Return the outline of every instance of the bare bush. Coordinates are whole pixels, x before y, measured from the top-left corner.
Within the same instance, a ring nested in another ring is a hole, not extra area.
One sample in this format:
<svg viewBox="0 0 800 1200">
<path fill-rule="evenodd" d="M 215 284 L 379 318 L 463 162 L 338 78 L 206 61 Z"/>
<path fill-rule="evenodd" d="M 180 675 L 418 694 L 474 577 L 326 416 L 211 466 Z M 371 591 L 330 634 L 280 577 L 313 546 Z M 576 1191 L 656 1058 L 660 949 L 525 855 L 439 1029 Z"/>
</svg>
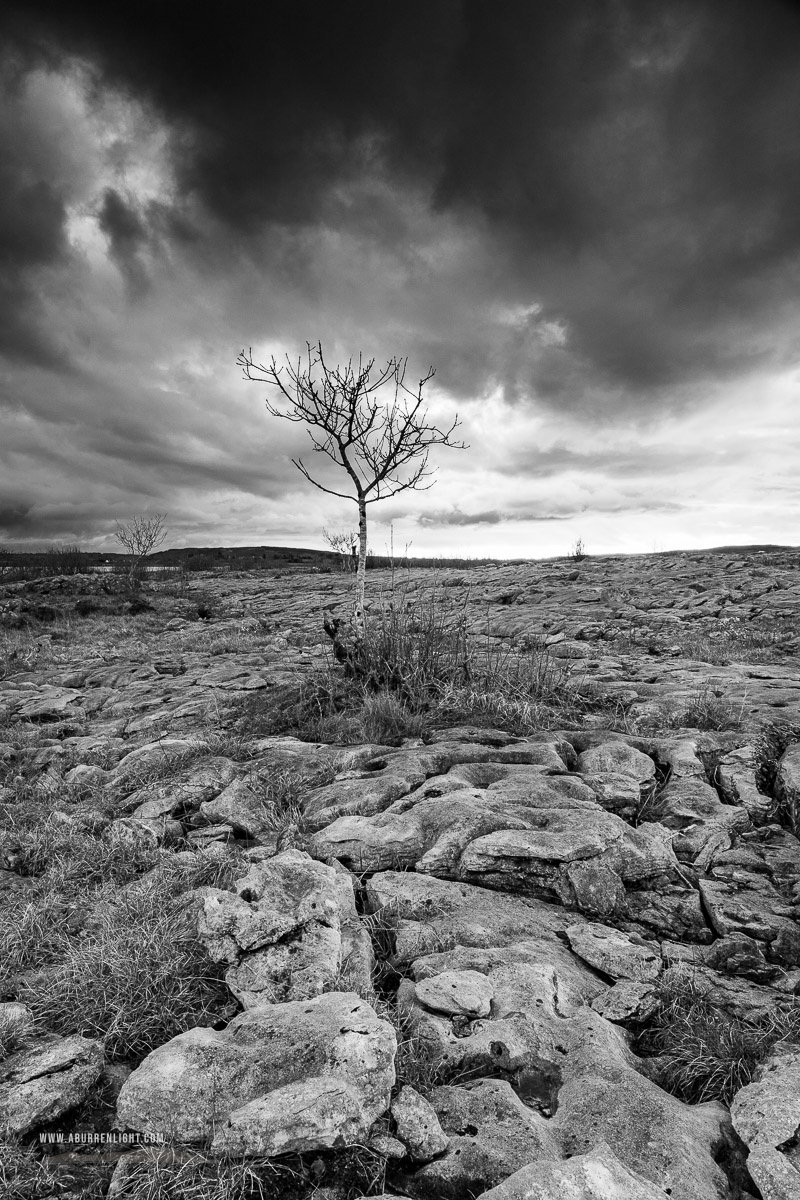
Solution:
<svg viewBox="0 0 800 1200">
<path fill-rule="evenodd" d="M 144 567 L 144 560 L 166 539 L 167 531 L 164 525 L 166 514 L 158 513 L 151 516 L 141 514 L 124 523 L 116 522 L 115 536 L 129 556 L 128 576 L 131 585 L 134 589 L 140 585 Z"/>
</svg>

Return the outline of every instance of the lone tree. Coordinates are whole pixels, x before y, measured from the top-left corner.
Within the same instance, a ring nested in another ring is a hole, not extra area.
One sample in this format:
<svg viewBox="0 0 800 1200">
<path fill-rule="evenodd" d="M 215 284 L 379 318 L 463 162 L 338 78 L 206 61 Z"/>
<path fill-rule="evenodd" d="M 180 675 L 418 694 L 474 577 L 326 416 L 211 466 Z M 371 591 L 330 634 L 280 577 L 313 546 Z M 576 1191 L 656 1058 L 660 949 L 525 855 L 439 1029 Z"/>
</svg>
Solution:
<svg viewBox="0 0 800 1200">
<path fill-rule="evenodd" d="M 352 571 L 357 562 L 356 550 L 359 539 L 358 531 L 354 530 L 330 531 L 324 528 L 322 532 L 324 539 L 335 553 L 339 556 L 339 562 L 340 570 L 344 572 Z"/>
<path fill-rule="evenodd" d="M 341 491 L 313 477 L 301 458 L 291 460 L 308 481 L 325 493 L 357 502 L 359 517 L 359 548 L 353 611 L 353 629 L 356 639 L 364 636 L 364 601 L 367 548 L 367 506 L 407 490 L 427 490 L 433 469 L 428 467 L 430 448 L 437 445 L 463 449 L 466 445 L 451 438 L 460 423 L 457 416 L 446 430 L 428 422 L 422 391 L 435 373 L 432 366 L 414 389 L 405 383 L 407 358 L 391 357 L 383 368 L 375 370 L 375 360 L 350 359 L 344 367 L 327 365 L 320 342 L 314 347 L 308 342 L 306 364 L 286 358 L 285 366 L 278 366 L 274 356 L 268 365 L 254 362 L 251 351 L 242 351 L 237 359 L 246 379 L 272 386 L 278 392 L 278 404 L 265 401 L 269 414 L 307 425 L 313 451 L 327 457 L 349 477 L 351 491 Z"/>
<path fill-rule="evenodd" d="M 144 559 L 164 541 L 167 535 L 164 525 L 166 514 L 157 513 L 151 516 L 143 514 L 134 517 L 126 523 L 116 522 L 115 537 L 127 552 L 130 558 L 128 576 L 131 588 L 135 590 L 141 581 Z"/>
</svg>

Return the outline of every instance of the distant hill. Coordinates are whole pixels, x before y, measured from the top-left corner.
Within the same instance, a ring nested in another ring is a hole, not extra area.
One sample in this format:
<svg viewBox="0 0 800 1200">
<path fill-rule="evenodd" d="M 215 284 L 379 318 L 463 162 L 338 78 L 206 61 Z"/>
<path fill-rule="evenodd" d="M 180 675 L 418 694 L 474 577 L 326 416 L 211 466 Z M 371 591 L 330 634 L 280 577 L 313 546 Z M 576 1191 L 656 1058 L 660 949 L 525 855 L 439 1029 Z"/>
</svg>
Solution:
<svg viewBox="0 0 800 1200">
<path fill-rule="evenodd" d="M 245 546 L 241 547 L 189 547 L 161 550 L 150 556 L 149 562 L 166 566 L 184 566 L 190 569 L 213 569 L 226 567 L 230 569 L 262 569 L 286 566 L 299 566 L 307 568 L 314 566 L 331 565 L 337 562 L 338 556 L 334 552 L 295 547 Z"/>
</svg>

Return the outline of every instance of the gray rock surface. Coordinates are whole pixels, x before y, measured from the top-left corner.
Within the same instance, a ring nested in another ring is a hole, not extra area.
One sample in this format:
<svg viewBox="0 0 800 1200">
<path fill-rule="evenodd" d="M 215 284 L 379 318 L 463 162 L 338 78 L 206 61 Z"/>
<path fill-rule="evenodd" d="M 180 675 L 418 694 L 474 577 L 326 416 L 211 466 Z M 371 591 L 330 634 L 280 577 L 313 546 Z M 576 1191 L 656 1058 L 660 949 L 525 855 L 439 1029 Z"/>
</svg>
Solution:
<svg viewBox="0 0 800 1200">
<path fill-rule="evenodd" d="M 611 928 L 595 923 L 585 923 L 569 927 L 566 932 L 571 949 L 582 959 L 614 980 L 632 980 L 642 982 L 654 982 L 660 974 L 663 967 L 659 948 L 644 943 L 641 939 L 637 941 Z"/>
<path fill-rule="evenodd" d="M 50 814 L 41 829 L 45 855 L 89 836 L 109 859 L 157 866 L 121 886 L 132 901 L 169 876 L 177 893 L 175 938 L 202 937 L 247 1010 L 223 1028 L 191 1030 L 152 1051 L 119 1092 L 119 1119 L 198 1142 L 215 1137 L 215 1153 L 277 1154 L 361 1144 L 391 1160 L 385 1192 L 441 1200 L 507 1187 L 511 1196 L 581 1193 L 638 1197 L 649 1189 L 685 1200 L 741 1200 L 721 1166 L 729 1163 L 727 1114 L 717 1105 L 685 1106 L 654 1083 L 657 1066 L 631 1052 L 631 1035 L 652 1017 L 661 983 L 682 970 L 721 1012 L 752 1023 L 792 1009 L 800 986 L 800 846 L 797 829 L 800 588 L 796 553 L 747 551 L 490 565 L 437 575 L 436 612 L 460 614 L 492 653 L 545 655 L 565 695 L 580 696 L 573 727 L 524 735 L 466 724 L 397 745 L 330 745 L 244 728 L 266 705 L 276 709 L 325 658 L 318 608 L 345 612 L 351 582 L 335 575 L 226 572 L 190 580 L 189 596 L 158 602 L 135 646 L 84 645 L 77 660 L 69 644 L 42 630 L 0 684 L 3 824 L 0 834 L 0 890 L 14 912 L 48 886 L 26 863 L 14 807 L 29 795 Z M 798 1169 L 791 1101 L 794 1051 L 787 1050 L 733 1100 L 754 1180 L 769 1199 L 792 1194 Z M 116 603 L 113 581 L 86 575 L 0 587 L 0 622 L 22 625 L 42 603 L 62 612 L 82 594 Z M 457 1077 L 431 1095 L 437 1129 L 423 1099 L 403 1088 L 389 1114 L 395 1034 L 367 1003 L 378 986 L 381 1009 L 431 1062 Z M 90 1059 L 14 1082 L 18 1124 L 68 1103 L 95 1067 Z M 426 603 L 432 572 L 409 571 L 406 603 Z M 66 914 L 68 937 L 80 938 L 83 914 Z M 198 587 L 210 619 L 197 623 Z M 37 1045 L 2 1062 L 5 1071 Z M 291 813 L 274 801 L 285 790 Z"/>
<path fill-rule="evenodd" d="M 434 1090 L 430 1100 L 449 1143 L 444 1154 L 403 1178 L 403 1186 L 408 1195 L 424 1200 L 432 1196 L 448 1198 L 472 1194 L 480 1195 L 532 1160 L 559 1160 L 561 1153 L 557 1141 L 552 1135 L 547 1121 L 526 1106 L 506 1081 L 495 1079 L 481 1079 L 462 1087 L 443 1086 Z"/>
</svg>

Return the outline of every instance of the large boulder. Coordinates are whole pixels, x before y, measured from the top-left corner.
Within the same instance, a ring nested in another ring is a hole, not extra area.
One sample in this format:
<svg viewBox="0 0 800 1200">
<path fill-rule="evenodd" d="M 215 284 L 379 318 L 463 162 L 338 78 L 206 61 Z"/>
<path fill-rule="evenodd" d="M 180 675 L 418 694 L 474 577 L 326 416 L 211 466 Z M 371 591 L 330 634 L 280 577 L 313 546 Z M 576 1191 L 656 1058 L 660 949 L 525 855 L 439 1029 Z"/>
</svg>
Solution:
<svg viewBox="0 0 800 1200">
<path fill-rule="evenodd" d="M 284 1153 L 348 1146 L 365 1140 L 372 1123 L 389 1108 L 397 1044 L 394 1029 L 354 993 L 329 993 L 308 1001 L 263 1005 L 240 1014 L 222 1032 L 200 1027 L 180 1035 L 152 1052 L 123 1084 L 118 1101 L 118 1120 L 127 1128 L 188 1142 L 207 1142 L 218 1152 L 272 1157 Z"/>
<path fill-rule="evenodd" d="M 45 1038 L 19 1050 L 0 1063 L 0 1128 L 19 1137 L 52 1121 L 80 1103 L 100 1076 L 104 1061 L 102 1044 L 80 1036 Z"/>
</svg>

